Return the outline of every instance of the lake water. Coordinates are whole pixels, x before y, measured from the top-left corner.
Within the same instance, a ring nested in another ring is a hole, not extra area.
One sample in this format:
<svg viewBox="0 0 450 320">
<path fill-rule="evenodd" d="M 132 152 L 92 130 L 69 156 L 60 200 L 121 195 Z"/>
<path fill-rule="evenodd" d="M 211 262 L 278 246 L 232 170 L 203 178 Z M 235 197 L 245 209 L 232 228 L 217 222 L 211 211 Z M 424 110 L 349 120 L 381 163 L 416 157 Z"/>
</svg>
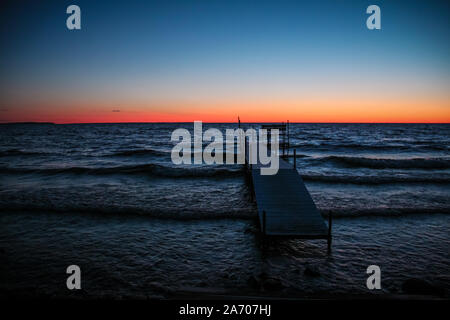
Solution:
<svg viewBox="0 0 450 320">
<path fill-rule="evenodd" d="M 449 289 L 450 245 L 450 125 L 402 124 L 290 124 L 290 144 L 297 149 L 297 168 L 323 216 L 333 213 L 333 253 L 327 256 L 326 241 L 287 240 L 273 243 L 263 251 L 257 231 L 256 206 L 251 200 L 242 165 L 173 165 L 170 155 L 173 144 L 169 138 L 174 129 L 182 127 L 193 131 L 193 123 L 177 124 L 97 124 L 57 125 L 45 124 L 1 125 L 0 162 L 0 255 L 2 259 L 2 291 L 22 294 L 76 295 L 65 288 L 65 268 L 71 264 L 79 264 L 83 273 L 83 294 L 89 297 L 170 297 L 181 293 L 196 294 L 200 292 L 228 294 L 299 296 L 327 296 L 335 294 L 396 294 L 401 292 L 402 282 L 409 278 L 419 278 Z M 365 288 L 366 267 L 374 263 L 382 269 L 382 291 L 375 293 Z M 254 284 L 252 277 L 262 275 L 276 280 L 282 284 L 275 288 L 264 288 Z M 235 128 L 236 124 L 203 124 L 205 130 L 211 127 L 220 129 Z M 319 271 L 320 277 L 310 277 L 303 273 L 308 267 Z"/>
</svg>

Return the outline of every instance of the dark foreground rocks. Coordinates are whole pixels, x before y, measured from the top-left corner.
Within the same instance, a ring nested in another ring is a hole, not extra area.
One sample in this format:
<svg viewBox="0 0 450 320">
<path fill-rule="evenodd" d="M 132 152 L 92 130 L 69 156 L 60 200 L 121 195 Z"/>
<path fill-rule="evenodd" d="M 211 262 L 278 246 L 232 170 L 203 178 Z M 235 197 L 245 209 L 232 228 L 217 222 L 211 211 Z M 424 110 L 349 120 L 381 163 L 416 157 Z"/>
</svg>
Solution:
<svg viewBox="0 0 450 320">
<path fill-rule="evenodd" d="M 286 287 L 280 279 L 273 277 L 269 276 L 265 273 L 264 272 L 257 275 L 251 275 L 247 281 L 247 284 L 252 288 L 257 290 L 261 292 L 269 292 L 280 291 L 286 288 Z"/>
<path fill-rule="evenodd" d="M 320 277 L 320 272 L 318 268 L 314 266 L 307 265 L 304 271 L 304 275 L 310 277 Z"/>
<path fill-rule="evenodd" d="M 426 281 L 421 279 L 412 278 L 404 281 L 402 285 L 402 291 L 407 294 L 420 295 L 424 295 L 445 296 L 445 288 L 430 283 Z"/>
</svg>

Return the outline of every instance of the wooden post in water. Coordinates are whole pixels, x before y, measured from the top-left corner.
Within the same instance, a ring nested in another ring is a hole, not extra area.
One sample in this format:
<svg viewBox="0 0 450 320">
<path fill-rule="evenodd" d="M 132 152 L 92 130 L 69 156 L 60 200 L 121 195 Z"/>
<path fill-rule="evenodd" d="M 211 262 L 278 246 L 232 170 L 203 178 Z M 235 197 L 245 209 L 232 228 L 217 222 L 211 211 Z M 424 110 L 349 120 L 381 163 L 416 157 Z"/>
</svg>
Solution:
<svg viewBox="0 0 450 320">
<path fill-rule="evenodd" d="M 287 153 L 289 157 L 290 142 L 289 131 L 289 120 L 287 120 Z"/>
<path fill-rule="evenodd" d="M 331 251 L 331 247 L 332 237 L 331 233 L 332 231 L 332 215 L 333 214 L 329 213 L 328 230 L 328 239 L 327 243 L 328 247 L 328 253 L 332 252 Z"/>
<path fill-rule="evenodd" d="M 266 213 L 267 212 L 263 211 L 262 228 L 264 236 L 265 234 L 266 236 Z"/>
<path fill-rule="evenodd" d="M 246 167 L 247 170 L 248 168 L 247 154 L 248 150 L 247 141 L 247 137 L 244 137 L 245 141 L 244 142 L 244 160 Z"/>
<path fill-rule="evenodd" d="M 251 142 L 252 144 L 250 137 L 248 137 L 248 143 L 247 141 L 248 151 L 248 161 L 250 170 L 252 170 L 252 159 L 251 148 L 253 148 L 253 146 L 251 146 Z"/>
</svg>

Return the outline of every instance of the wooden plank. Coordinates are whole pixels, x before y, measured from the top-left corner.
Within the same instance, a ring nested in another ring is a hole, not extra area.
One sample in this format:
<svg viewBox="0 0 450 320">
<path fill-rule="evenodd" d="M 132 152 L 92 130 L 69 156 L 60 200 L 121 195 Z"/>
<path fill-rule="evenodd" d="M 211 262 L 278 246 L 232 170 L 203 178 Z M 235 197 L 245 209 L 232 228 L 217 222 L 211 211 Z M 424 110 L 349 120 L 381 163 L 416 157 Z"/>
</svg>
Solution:
<svg viewBox="0 0 450 320">
<path fill-rule="evenodd" d="M 303 238 L 328 238 L 328 231 L 323 218 L 318 211 L 301 177 L 297 171 L 291 164 L 280 158 L 280 168 L 277 174 L 273 175 L 261 175 L 260 168 L 265 166 L 258 164 L 252 165 L 250 169 L 260 222 L 263 227 L 263 212 L 265 212 L 265 227 L 266 235 L 273 236 L 281 236 Z"/>
</svg>

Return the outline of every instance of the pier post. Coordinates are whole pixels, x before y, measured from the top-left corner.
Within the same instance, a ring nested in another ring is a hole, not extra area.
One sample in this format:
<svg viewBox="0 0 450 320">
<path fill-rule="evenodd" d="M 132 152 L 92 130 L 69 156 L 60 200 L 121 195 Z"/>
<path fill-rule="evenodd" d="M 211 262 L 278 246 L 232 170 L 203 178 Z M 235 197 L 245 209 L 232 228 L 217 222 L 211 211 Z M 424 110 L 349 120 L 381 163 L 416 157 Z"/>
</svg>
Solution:
<svg viewBox="0 0 450 320">
<path fill-rule="evenodd" d="M 332 235 L 332 215 L 333 214 L 329 213 L 328 230 L 328 239 L 327 241 L 328 253 L 331 253 L 331 249 Z"/>
<path fill-rule="evenodd" d="M 290 142 L 289 127 L 289 120 L 287 120 L 287 141 L 288 139 L 287 146 L 287 152 L 289 156 Z"/>
<path fill-rule="evenodd" d="M 251 160 L 252 160 L 251 148 L 253 148 L 253 146 L 251 146 L 251 142 L 249 137 L 247 141 L 248 151 L 247 152 L 249 167 L 251 171 L 252 169 L 252 164 Z"/>
<path fill-rule="evenodd" d="M 262 228 L 264 236 L 265 234 L 266 236 L 266 213 L 267 212 L 263 211 Z"/>
<path fill-rule="evenodd" d="M 244 152 L 244 160 L 246 167 L 247 170 L 248 168 L 247 154 L 248 152 L 247 137 L 245 137 L 244 148 L 245 149 Z"/>
</svg>

